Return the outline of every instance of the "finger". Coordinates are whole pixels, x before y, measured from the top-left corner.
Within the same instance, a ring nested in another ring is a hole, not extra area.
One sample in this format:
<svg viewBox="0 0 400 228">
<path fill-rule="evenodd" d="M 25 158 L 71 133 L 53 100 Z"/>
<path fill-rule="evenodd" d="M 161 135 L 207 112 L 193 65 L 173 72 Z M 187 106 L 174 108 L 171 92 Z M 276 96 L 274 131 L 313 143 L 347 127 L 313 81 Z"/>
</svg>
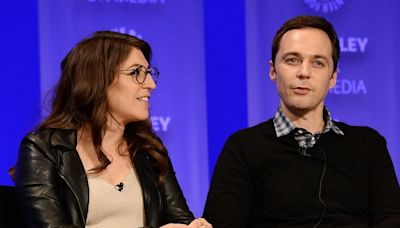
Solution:
<svg viewBox="0 0 400 228">
<path fill-rule="evenodd" d="M 168 224 L 167 224 L 159 228 L 185 228 L 188 226 L 184 224 L 176 224 L 170 223 Z"/>
<path fill-rule="evenodd" d="M 189 225 L 189 227 L 190 227 L 196 228 L 202 225 L 202 222 L 198 219 L 196 219 L 192 221 Z"/>
<path fill-rule="evenodd" d="M 208 227 L 212 227 L 210 223 L 208 223 L 206 219 L 202 218 L 198 218 L 199 222 L 200 220 L 202 224 L 207 226 Z"/>
</svg>

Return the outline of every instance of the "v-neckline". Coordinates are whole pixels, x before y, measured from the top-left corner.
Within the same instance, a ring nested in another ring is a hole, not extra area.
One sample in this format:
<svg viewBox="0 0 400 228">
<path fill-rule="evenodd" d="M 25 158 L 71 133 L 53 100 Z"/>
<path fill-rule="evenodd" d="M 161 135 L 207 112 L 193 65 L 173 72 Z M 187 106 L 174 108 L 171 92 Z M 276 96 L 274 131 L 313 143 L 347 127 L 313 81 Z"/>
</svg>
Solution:
<svg viewBox="0 0 400 228">
<path fill-rule="evenodd" d="M 93 178 L 100 179 L 100 180 L 113 188 L 115 188 L 115 186 L 121 183 L 125 183 L 124 184 L 127 182 L 128 178 L 131 174 L 133 172 L 133 168 L 131 168 L 124 178 L 116 183 L 114 184 L 108 181 L 104 178 L 101 176 L 105 174 L 102 174 L 93 176 Z"/>
</svg>

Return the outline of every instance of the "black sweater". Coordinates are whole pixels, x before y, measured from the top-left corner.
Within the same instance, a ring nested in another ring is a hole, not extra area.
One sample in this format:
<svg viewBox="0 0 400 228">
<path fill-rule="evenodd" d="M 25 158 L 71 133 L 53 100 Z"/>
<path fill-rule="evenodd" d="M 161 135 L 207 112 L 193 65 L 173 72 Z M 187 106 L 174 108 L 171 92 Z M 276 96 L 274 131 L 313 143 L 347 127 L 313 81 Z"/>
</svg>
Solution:
<svg viewBox="0 0 400 228">
<path fill-rule="evenodd" d="M 204 216 L 215 228 L 226 227 L 232 228 L 237 227 L 313 227 L 319 220 L 323 214 L 320 227 L 400 227 L 400 191 L 392 163 L 387 150 L 385 139 L 372 129 L 367 127 L 355 127 L 336 122 L 337 126 L 343 131 L 345 135 L 337 135 L 331 131 L 321 135 L 315 146 L 307 151 L 311 157 L 300 155 L 298 144 L 295 140 L 292 133 L 277 139 L 272 119 L 253 127 L 237 132 L 228 139 L 221 153 L 214 171 L 205 209 Z M 324 203 L 327 209 L 324 214 Z M 327 170 L 323 174 L 324 166 Z"/>
</svg>

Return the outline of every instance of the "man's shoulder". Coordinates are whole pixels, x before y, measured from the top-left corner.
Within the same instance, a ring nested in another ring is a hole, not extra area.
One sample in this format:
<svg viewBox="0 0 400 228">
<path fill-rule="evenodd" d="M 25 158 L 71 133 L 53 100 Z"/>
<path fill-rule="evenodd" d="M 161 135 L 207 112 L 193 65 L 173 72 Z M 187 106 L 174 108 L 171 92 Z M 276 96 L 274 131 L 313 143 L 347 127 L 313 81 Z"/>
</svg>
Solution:
<svg viewBox="0 0 400 228">
<path fill-rule="evenodd" d="M 269 150 L 270 146 L 277 143 L 277 138 L 272 120 L 269 120 L 258 124 L 238 131 L 229 136 L 224 145 L 224 148 L 221 153 L 220 157 L 223 160 L 227 158 L 227 157 L 238 156 L 244 161 L 252 163 L 263 157 L 267 155 Z"/>
<path fill-rule="evenodd" d="M 232 134 L 229 138 L 240 139 L 251 139 L 251 138 L 255 139 L 259 137 L 276 137 L 275 129 L 273 123 L 273 121 L 274 120 L 270 119 L 266 121 L 250 127 L 242 129 Z"/>
<path fill-rule="evenodd" d="M 341 130 L 342 130 L 345 136 L 345 137 L 349 137 L 366 138 L 383 138 L 377 130 L 368 126 L 360 126 L 350 125 L 346 123 L 342 122 L 338 122 L 334 121 L 334 124 Z"/>
</svg>

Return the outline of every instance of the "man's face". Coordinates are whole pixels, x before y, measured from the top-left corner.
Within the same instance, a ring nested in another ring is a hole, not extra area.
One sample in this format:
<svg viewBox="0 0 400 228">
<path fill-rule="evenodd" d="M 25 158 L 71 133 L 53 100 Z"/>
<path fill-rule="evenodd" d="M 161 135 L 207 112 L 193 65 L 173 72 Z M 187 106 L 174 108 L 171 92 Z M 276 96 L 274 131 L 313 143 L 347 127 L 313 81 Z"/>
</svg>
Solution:
<svg viewBox="0 0 400 228">
<path fill-rule="evenodd" d="M 276 83 L 278 92 L 281 99 L 281 109 L 294 113 L 301 112 L 301 113 L 319 110 L 323 110 L 324 99 L 329 89 L 335 85 L 337 76 L 337 71 L 333 72 L 332 46 L 329 38 L 326 33 L 321 30 L 313 28 L 303 28 L 299 29 L 290 30 L 284 34 L 280 42 L 280 46 L 276 56 L 274 65 L 270 60 L 270 79 Z"/>
</svg>

